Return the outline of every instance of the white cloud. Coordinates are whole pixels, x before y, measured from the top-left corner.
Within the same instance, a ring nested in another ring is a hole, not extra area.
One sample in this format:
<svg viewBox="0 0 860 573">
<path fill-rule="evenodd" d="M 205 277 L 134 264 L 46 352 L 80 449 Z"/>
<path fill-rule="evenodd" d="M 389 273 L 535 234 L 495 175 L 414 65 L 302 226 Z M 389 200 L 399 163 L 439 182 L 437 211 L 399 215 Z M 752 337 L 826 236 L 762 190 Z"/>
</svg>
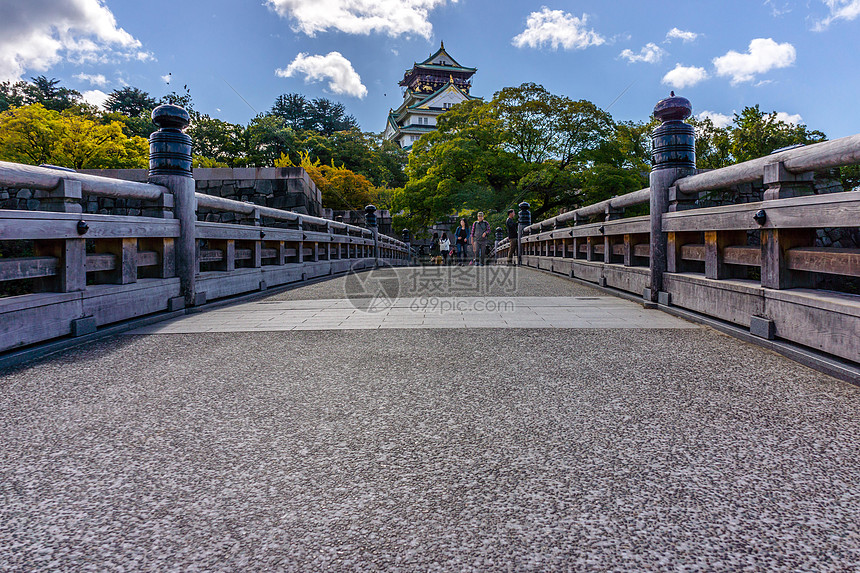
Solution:
<svg viewBox="0 0 860 573">
<path fill-rule="evenodd" d="M 803 117 L 799 114 L 789 114 L 785 112 L 776 112 L 776 119 L 785 123 L 794 125 L 798 125 L 803 123 Z"/>
<path fill-rule="evenodd" d="M 662 83 L 669 85 L 677 89 L 681 89 L 694 86 L 709 77 L 705 69 L 701 67 L 686 67 L 678 63 L 675 68 L 667 73 L 662 79 Z"/>
<path fill-rule="evenodd" d="M 285 68 L 275 70 L 276 75 L 282 77 L 292 77 L 297 74 L 304 74 L 306 83 L 316 82 L 329 79 L 328 87 L 334 94 L 343 94 L 363 98 L 367 95 L 367 90 L 349 60 L 342 56 L 339 52 L 333 51 L 324 56 L 320 55 L 309 56 L 305 53 L 299 53 L 293 61 Z"/>
<path fill-rule="evenodd" d="M 607 41 L 599 34 L 592 29 L 586 29 L 587 15 L 578 18 L 560 10 L 553 10 L 543 7 L 540 12 L 533 12 L 527 17 L 526 29 L 512 40 L 513 45 L 520 48 L 526 47 L 539 48 L 546 44 L 557 50 L 560 46 L 567 50 L 576 49 L 584 49 L 590 46 L 598 46 L 603 44 Z"/>
<path fill-rule="evenodd" d="M 106 101 L 110 96 L 104 92 L 100 90 L 90 90 L 82 93 L 82 99 L 87 103 L 103 109 Z"/>
<path fill-rule="evenodd" d="M 666 40 L 670 41 L 674 39 L 679 39 L 686 43 L 694 41 L 698 38 L 699 34 L 693 32 L 680 30 L 679 28 L 674 27 L 666 34 Z"/>
<path fill-rule="evenodd" d="M 860 16 L 860 0 L 822 0 L 829 10 L 829 15 L 825 18 L 815 23 L 813 30 L 818 31 L 822 31 L 827 29 L 831 23 L 837 20 L 844 20 L 851 21 Z"/>
<path fill-rule="evenodd" d="M 744 54 L 734 51 L 730 51 L 724 55 L 713 60 L 718 76 L 731 76 L 733 85 L 743 82 L 752 81 L 757 74 L 765 73 L 773 69 L 791 66 L 796 61 L 796 49 L 789 43 L 778 44 L 772 38 L 758 38 L 750 42 L 748 52 Z"/>
<path fill-rule="evenodd" d="M 619 57 L 627 59 L 631 63 L 641 62 L 652 63 L 659 63 L 667 52 L 653 43 L 648 43 L 640 50 L 639 54 L 634 53 L 632 50 L 628 49 L 623 50 Z"/>
<path fill-rule="evenodd" d="M 714 126 L 720 128 L 724 128 L 732 124 L 733 120 L 733 116 L 705 110 L 695 116 L 698 120 L 710 119 Z"/>
<path fill-rule="evenodd" d="M 44 72 L 64 59 L 75 63 L 104 61 L 112 55 L 131 57 L 141 46 L 140 42 L 118 26 L 112 12 L 99 0 L 4 0 L 0 9 L 0 80 L 17 80 L 26 72 Z"/>
<path fill-rule="evenodd" d="M 771 8 L 772 17 L 777 18 L 789 13 L 794 9 L 790 2 L 781 2 L 779 6 L 775 0 L 765 0 L 764 5 L 772 7 Z"/>
<path fill-rule="evenodd" d="M 85 81 L 93 85 L 101 87 L 105 87 L 108 82 L 105 76 L 101 74 L 93 74 L 79 73 L 73 77 L 81 81 Z"/>
<path fill-rule="evenodd" d="M 449 0 L 266 0 L 265 4 L 282 17 L 290 17 L 296 22 L 295 29 L 309 36 L 332 29 L 351 34 L 368 34 L 372 32 L 384 33 L 392 37 L 415 34 L 427 39 L 431 37 L 433 29 L 428 19 L 428 13 L 436 7 L 446 5 Z M 450 0 L 453 4 L 458 0 Z"/>
</svg>

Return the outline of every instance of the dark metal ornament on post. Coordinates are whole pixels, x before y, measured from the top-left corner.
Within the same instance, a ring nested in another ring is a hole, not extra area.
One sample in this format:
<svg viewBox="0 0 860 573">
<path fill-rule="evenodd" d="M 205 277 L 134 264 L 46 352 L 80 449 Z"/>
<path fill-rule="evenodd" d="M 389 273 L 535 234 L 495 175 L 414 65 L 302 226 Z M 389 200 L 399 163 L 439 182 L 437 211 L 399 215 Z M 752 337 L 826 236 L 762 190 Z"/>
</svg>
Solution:
<svg viewBox="0 0 860 573">
<path fill-rule="evenodd" d="M 170 104 L 165 104 L 155 108 L 152 112 L 152 121 L 160 129 L 150 135 L 150 149 L 149 172 L 150 177 L 161 175 L 177 175 L 192 177 L 192 139 L 182 131 L 190 125 L 190 116 L 186 110 L 178 106 Z"/>
<path fill-rule="evenodd" d="M 657 170 L 675 168 L 696 169 L 695 132 L 693 126 L 683 122 L 692 115 L 692 105 L 688 99 L 672 95 L 672 96 L 657 103 L 654 109 L 654 116 L 663 123 L 652 132 L 652 171 Z"/>
<path fill-rule="evenodd" d="M 149 181 L 167 187 L 173 195 L 174 203 L 174 217 L 180 221 L 180 235 L 176 242 L 176 273 L 179 278 L 185 303 L 190 306 L 197 302 L 196 283 L 197 266 L 195 237 L 196 233 L 197 206 L 195 192 L 195 183 L 192 176 L 192 139 L 182 131 L 191 123 L 187 110 L 175 105 L 167 104 L 155 108 L 152 112 L 152 120 L 160 129 L 150 135 Z M 206 296 L 200 295 L 200 302 L 204 300 Z"/>
<path fill-rule="evenodd" d="M 374 250 L 373 255 L 375 268 L 379 266 L 379 261 L 378 257 L 379 249 L 377 219 L 375 206 L 371 204 L 365 207 L 365 220 L 367 227 L 371 229 L 374 243 Z"/>
<path fill-rule="evenodd" d="M 663 290 L 663 276 L 667 269 L 667 234 L 662 231 L 662 215 L 670 211 L 669 198 L 669 190 L 678 179 L 694 174 L 696 170 L 695 153 L 695 129 L 682 121 L 692 116 L 692 105 L 688 99 L 676 96 L 673 91 L 669 98 L 659 101 L 654 108 L 654 116 L 663 123 L 652 132 L 652 168 L 650 176 L 650 283 L 644 295 L 648 302 L 653 303 L 657 302 L 659 292 Z"/>
<path fill-rule="evenodd" d="M 518 216 L 518 226 L 517 253 L 517 264 L 522 265 L 522 245 L 524 232 L 525 228 L 531 225 L 530 203 L 524 201 L 518 205 L 520 209 Z"/>
<path fill-rule="evenodd" d="M 402 240 L 406 245 L 406 252 L 405 257 L 407 260 L 411 259 L 411 232 L 408 228 L 404 228 L 401 232 L 401 236 Z"/>
</svg>

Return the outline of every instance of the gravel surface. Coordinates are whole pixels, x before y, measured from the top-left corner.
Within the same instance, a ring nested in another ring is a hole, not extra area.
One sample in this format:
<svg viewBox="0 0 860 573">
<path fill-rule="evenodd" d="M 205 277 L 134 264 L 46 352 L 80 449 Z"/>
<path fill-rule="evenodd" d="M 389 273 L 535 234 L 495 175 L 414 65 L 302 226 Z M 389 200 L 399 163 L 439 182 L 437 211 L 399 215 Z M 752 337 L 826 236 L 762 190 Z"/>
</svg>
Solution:
<svg viewBox="0 0 860 573">
<path fill-rule="evenodd" d="M 860 571 L 860 390 L 712 330 L 529 330 L 523 329 L 246 333 L 114 337 L 0 375 L 0 571 L 568 571 Z"/>
<path fill-rule="evenodd" d="M 386 289 L 391 289 L 387 294 L 390 298 L 409 297 L 508 296 L 512 295 L 545 297 L 568 296 L 594 296 L 600 294 L 597 290 L 584 286 L 562 277 L 523 267 L 512 267 L 491 265 L 486 267 L 464 266 L 428 266 L 378 270 L 340 277 L 287 291 L 267 298 L 267 300 L 298 300 L 331 299 L 350 297 L 369 297 L 375 294 L 374 289 L 363 289 L 364 281 L 370 274 L 371 282 L 380 281 Z M 357 275 L 361 282 L 354 280 Z M 385 279 L 395 279 L 392 283 Z"/>
</svg>

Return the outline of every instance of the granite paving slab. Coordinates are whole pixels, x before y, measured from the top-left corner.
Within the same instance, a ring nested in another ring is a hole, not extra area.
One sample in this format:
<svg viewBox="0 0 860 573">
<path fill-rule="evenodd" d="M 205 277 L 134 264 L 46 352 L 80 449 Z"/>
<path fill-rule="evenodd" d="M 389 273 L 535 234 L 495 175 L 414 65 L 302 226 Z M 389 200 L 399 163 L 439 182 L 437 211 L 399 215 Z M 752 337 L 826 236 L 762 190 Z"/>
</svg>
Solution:
<svg viewBox="0 0 860 573">
<path fill-rule="evenodd" d="M 362 330 L 210 333 L 112 337 L 0 374 L 0 571 L 28 571 L 855 571 L 860 569 L 860 390 L 756 347 L 705 329 L 534 329 Z"/>
</svg>

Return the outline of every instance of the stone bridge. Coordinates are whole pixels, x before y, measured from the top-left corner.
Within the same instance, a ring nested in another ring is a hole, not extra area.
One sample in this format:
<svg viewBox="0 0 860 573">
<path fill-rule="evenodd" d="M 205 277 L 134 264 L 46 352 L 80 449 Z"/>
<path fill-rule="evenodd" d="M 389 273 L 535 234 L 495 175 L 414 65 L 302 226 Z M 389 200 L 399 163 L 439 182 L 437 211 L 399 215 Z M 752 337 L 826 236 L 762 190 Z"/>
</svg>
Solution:
<svg viewBox="0 0 860 573">
<path fill-rule="evenodd" d="M 0 299 L 0 570 L 411 571 L 860 570 L 860 447 L 860 395 L 858 371 L 859 295 L 823 289 L 819 275 L 857 277 L 857 253 L 848 248 L 815 246 L 816 230 L 855 227 L 860 219 L 860 192 L 808 195 L 804 173 L 860 161 L 860 137 L 847 138 L 700 175 L 659 161 L 649 189 L 531 225 L 522 214 L 521 266 L 409 267 L 408 245 L 375 232 L 372 208 L 365 228 L 195 193 L 180 111 L 168 108 L 153 139 L 150 182 L 119 181 L 52 169 L 0 163 L 0 186 L 34 189 L 44 211 L 0 211 L 0 241 L 32 253 L 0 259 L 0 280 L 33 291 Z M 691 197 L 700 190 L 760 177 L 770 192 L 760 203 L 699 209 Z M 144 200 L 146 217 L 82 214 L 79 203 L 88 195 Z M 235 212 L 244 224 L 197 221 L 197 208 Z M 619 219 L 620 208 L 650 200 L 651 217 Z"/>
</svg>

